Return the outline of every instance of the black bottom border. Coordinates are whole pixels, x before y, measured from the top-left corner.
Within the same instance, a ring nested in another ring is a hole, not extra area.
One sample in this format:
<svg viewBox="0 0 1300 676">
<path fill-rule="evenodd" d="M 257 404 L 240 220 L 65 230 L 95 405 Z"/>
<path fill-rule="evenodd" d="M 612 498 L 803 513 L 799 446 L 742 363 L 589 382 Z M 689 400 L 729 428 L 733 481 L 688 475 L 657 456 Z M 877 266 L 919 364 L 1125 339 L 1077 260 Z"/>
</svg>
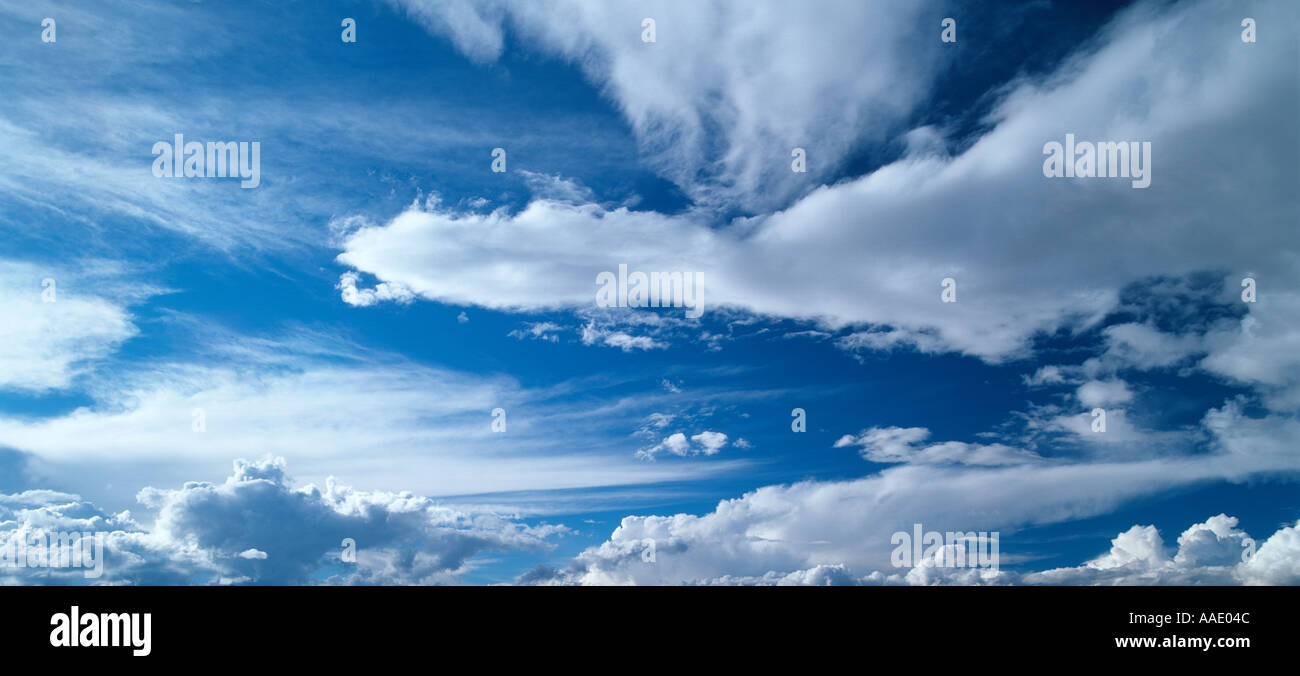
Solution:
<svg viewBox="0 0 1300 676">
<path fill-rule="evenodd" d="M 686 648 L 722 651 L 731 659 L 806 659 L 814 656 L 882 651 L 959 667 L 985 656 L 1001 662 L 1019 655 L 1051 655 L 1061 659 L 1112 662 L 1216 659 L 1246 664 L 1263 655 L 1295 655 L 1297 587 L 1005 587 L 713 588 L 309 587 L 13 587 L 0 590 L 0 631 L 10 655 L 25 655 L 54 664 L 66 661 L 190 664 L 199 655 L 234 664 L 276 655 L 296 663 L 366 662 L 377 656 L 426 660 L 431 653 L 473 651 L 490 662 L 571 659 L 580 664 L 595 655 L 636 660 L 686 659 Z M 150 613 L 150 655 L 135 656 L 131 647 L 52 646 L 52 617 L 75 608 L 83 621 L 88 613 Z M 1248 639 L 1250 646 L 1187 646 L 1190 639 Z M 1117 647 L 1115 640 L 1156 638 L 1152 647 Z"/>
</svg>

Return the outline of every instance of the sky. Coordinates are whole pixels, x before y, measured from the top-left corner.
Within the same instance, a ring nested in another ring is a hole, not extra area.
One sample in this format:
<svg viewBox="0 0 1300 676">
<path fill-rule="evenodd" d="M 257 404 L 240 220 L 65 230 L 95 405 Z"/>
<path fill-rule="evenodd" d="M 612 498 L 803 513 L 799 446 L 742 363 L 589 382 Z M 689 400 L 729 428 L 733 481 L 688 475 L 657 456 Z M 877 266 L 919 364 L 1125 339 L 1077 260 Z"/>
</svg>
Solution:
<svg viewBox="0 0 1300 676">
<path fill-rule="evenodd" d="M 104 533 L 104 572 L 0 564 L 5 584 L 1300 584 L 1300 139 L 1300 11 L 1292 1 L 1001 2 L 448 0 L 80 3 L 0 0 L 0 382 L 0 549 L 43 533 Z M 257 143 L 258 178 L 159 175 L 157 146 L 185 141 Z M 897 536 L 915 531 L 996 533 L 997 566 L 897 565 Z M 1120 176 L 1052 176 L 1050 144 L 1126 143 L 1150 184 Z M 695 299 L 658 307 L 609 307 L 601 274 L 683 272 Z"/>
</svg>

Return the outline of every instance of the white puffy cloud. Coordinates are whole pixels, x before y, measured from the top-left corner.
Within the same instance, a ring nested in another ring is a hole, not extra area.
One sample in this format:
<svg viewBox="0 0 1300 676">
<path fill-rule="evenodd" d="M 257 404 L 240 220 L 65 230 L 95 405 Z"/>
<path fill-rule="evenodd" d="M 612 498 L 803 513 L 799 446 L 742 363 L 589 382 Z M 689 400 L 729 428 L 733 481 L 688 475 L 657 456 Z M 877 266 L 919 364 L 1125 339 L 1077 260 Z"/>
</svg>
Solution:
<svg viewBox="0 0 1300 676">
<path fill-rule="evenodd" d="M 1238 574 L 1247 585 L 1300 585 L 1300 522 L 1279 530 L 1267 539 L 1247 562 L 1238 568 Z"/>
<path fill-rule="evenodd" d="M 313 485 L 294 487 L 285 473 L 284 460 L 268 458 L 254 462 L 236 460 L 233 474 L 222 483 L 188 482 L 178 489 L 145 488 L 139 494 L 140 502 L 158 514 L 152 527 L 144 527 L 127 512 L 109 516 L 76 496 L 47 490 L 0 496 L 0 548 L 15 539 L 54 532 L 105 533 L 105 549 L 101 575 L 87 578 L 85 568 L 0 567 L 0 580 L 11 583 L 60 581 L 69 584 L 223 584 L 242 581 L 269 584 L 353 583 L 416 584 L 452 582 L 473 566 L 474 557 L 488 551 L 540 551 L 550 548 L 547 538 L 566 532 L 562 526 L 547 525 L 531 526 L 487 512 L 453 508 L 414 494 L 358 491 L 329 480 L 323 490 Z M 356 563 L 342 561 L 345 537 L 356 541 Z"/>
<path fill-rule="evenodd" d="M 1243 561 L 1243 549 L 1248 536 L 1236 528 L 1238 519 L 1222 514 L 1208 518 L 1205 522 L 1192 525 L 1178 537 L 1178 551 L 1173 560 L 1177 566 L 1206 566 L 1235 565 Z"/>
<path fill-rule="evenodd" d="M 1177 551 L 1172 558 L 1155 526 L 1135 526 L 1115 538 L 1109 551 L 1079 567 L 1061 568 L 1026 574 L 1022 581 L 1032 584 L 1102 584 L 1109 585 L 1192 584 L 1295 584 L 1300 581 L 1300 547 L 1296 547 L 1295 527 L 1283 527 L 1256 551 L 1254 540 L 1237 528 L 1238 518 L 1220 514 L 1187 528 L 1179 537 Z"/>
<path fill-rule="evenodd" d="M 361 276 L 352 270 L 342 274 L 336 288 L 340 290 L 342 300 L 349 305 L 357 307 L 367 307 L 382 302 L 389 301 L 401 304 L 409 303 L 414 300 L 414 294 L 400 283 L 381 282 L 372 289 L 357 288 Z"/>
<path fill-rule="evenodd" d="M 803 544 L 815 543 L 825 552 L 840 550 L 840 562 L 798 552 L 798 542 L 777 536 L 800 534 L 791 522 L 780 522 L 795 515 L 757 497 L 771 486 L 736 501 L 723 501 L 715 512 L 700 518 L 681 514 L 671 517 L 627 517 L 607 541 L 578 555 L 566 569 L 534 570 L 517 581 L 528 584 L 902 585 L 1070 584 L 1074 585 L 1191 584 L 1295 584 L 1300 581 L 1300 525 L 1280 528 L 1251 555 L 1255 542 L 1237 527 L 1237 519 L 1221 514 L 1189 527 L 1178 539 L 1178 549 L 1171 555 L 1156 527 L 1136 525 L 1113 538 L 1110 550 L 1079 566 L 1027 572 L 1006 570 L 1009 532 L 1001 532 L 1001 567 L 946 566 L 928 557 L 907 568 L 879 566 L 880 557 L 888 561 L 889 538 L 874 544 L 882 551 L 871 557 L 843 553 L 849 541 L 882 529 L 857 529 L 855 523 L 837 534 L 835 541 L 804 539 Z M 797 509 L 819 511 L 835 493 L 825 490 L 804 494 Z M 842 501 L 832 506 L 846 508 Z M 799 525 L 808 526 L 806 516 Z"/>
<path fill-rule="evenodd" d="M 723 433 L 711 431 L 705 431 L 691 436 L 691 440 L 700 446 L 701 450 L 700 452 L 706 455 L 712 455 L 718 453 L 722 447 L 726 445 L 728 437 Z"/>
<path fill-rule="evenodd" d="M 689 437 L 689 442 L 685 433 L 677 432 L 665 437 L 657 444 L 651 447 L 637 451 L 636 457 L 648 460 L 654 460 L 659 453 L 667 453 L 682 457 L 693 455 L 700 455 L 711 456 L 716 454 L 727 444 L 728 438 L 725 433 L 706 430 Z M 661 423 L 659 427 L 667 424 L 672 418 L 662 419 L 652 420 L 651 424 Z"/>
<path fill-rule="evenodd" d="M 138 500 L 158 516 L 149 527 L 128 512 L 109 515 L 75 495 L 43 489 L 0 495 L 0 547 L 10 554 L 0 572 L 0 581 L 75 584 L 225 584 L 254 582 L 276 584 L 455 584 L 484 552 L 544 552 L 567 528 L 545 523 L 533 527 L 487 510 L 451 506 L 407 492 L 359 491 L 329 479 L 324 487 L 292 485 L 281 458 L 236 462 L 234 472 L 221 483 L 189 482 L 176 489 L 145 488 Z M 874 517 L 887 519 L 900 478 L 894 477 L 875 495 L 856 495 L 884 508 L 836 523 L 826 518 L 864 487 L 863 481 L 769 487 L 719 505 L 715 512 L 704 516 L 626 517 L 607 542 L 582 552 L 564 571 L 540 567 L 517 581 L 544 584 L 749 584 L 782 585 L 871 584 L 1300 584 L 1300 524 L 1283 527 L 1252 551 L 1253 540 L 1237 527 L 1237 519 L 1221 514 L 1185 529 L 1172 553 L 1154 527 L 1137 525 L 1115 537 L 1109 551 L 1079 566 L 1016 574 L 1003 568 L 944 567 L 927 558 L 911 568 L 889 568 L 889 528 L 865 527 Z M 87 578 L 87 568 L 25 567 L 10 556 L 19 537 L 29 542 L 58 533 L 104 533 L 103 574 Z M 356 563 L 344 561 L 345 538 L 355 541 Z M 966 507 L 972 507 L 973 485 L 956 497 Z M 1088 511 L 1083 492 L 1065 499 Z M 1002 556 L 1007 558 L 1010 531 L 1002 531 Z M 856 541 L 874 533 L 882 540 Z M 1014 518 L 1025 521 L 1032 507 Z M 864 557 L 862 549 L 880 550 Z"/>
<path fill-rule="evenodd" d="M 1149 567 L 1165 565 L 1170 561 L 1164 549 L 1163 540 L 1154 526 L 1134 526 L 1129 530 L 1118 535 L 1112 542 L 1112 548 L 1108 553 L 1090 562 L 1088 566 L 1104 570 L 1120 568 L 1134 564 L 1142 564 Z"/>
<path fill-rule="evenodd" d="M 1266 452 L 1118 462 L 1040 463 L 978 468 L 944 465 L 900 465 L 860 479 L 841 481 L 812 481 L 761 487 L 739 498 L 721 501 L 713 511 L 702 515 L 681 514 L 625 517 L 606 541 L 577 555 L 568 567 L 545 577 L 551 581 L 590 584 L 674 584 L 723 578 L 760 578 L 823 566 L 842 566 L 861 578 L 877 572 L 905 583 L 904 572 L 891 564 L 892 535 L 923 523 L 926 530 L 1002 532 L 1002 556 L 1008 556 L 1010 536 L 1024 527 L 1068 521 L 1109 512 L 1129 500 L 1208 480 L 1235 480 L 1299 468 L 1293 455 Z M 1129 569 L 1122 562 L 1140 559 L 1139 568 L 1169 557 L 1143 541 L 1143 532 L 1123 536 L 1123 552 L 1107 560 L 1116 578 Z M 914 582 L 937 583 L 948 579 L 943 570 L 918 573 Z M 641 558 L 651 540 L 654 544 L 656 561 L 650 565 Z M 1005 579 L 999 576 L 968 580 L 990 583 Z M 1098 567 L 1070 575 L 1094 574 Z"/>
<path fill-rule="evenodd" d="M 685 435 L 679 431 L 666 437 L 658 444 L 648 449 L 638 451 L 637 456 L 647 459 L 652 459 L 660 452 L 666 452 L 680 456 L 684 456 L 688 454 L 690 447 Z"/>
<path fill-rule="evenodd" d="M 1099 407 L 1123 404 L 1131 402 L 1133 398 L 1133 393 L 1124 381 L 1115 379 L 1105 381 L 1091 380 L 1080 385 L 1076 392 L 1076 397 L 1084 407 Z"/>
<path fill-rule="evenodd" d="M 706 313 L 722 307 L 819 322 L 827 327 L 869 326 L 843 344 L 847 348 L 956 351 L 995 361 L 1023 355 L 1039 332 L 1085 329 L 1118 305 L 1120 290 L 1138 279 L 1206 270 L 1226 271 L 1225 288 L 1234 287 L 1240 270 L 1251 270 L 1274 295 L 1300 282 L 1294 263 L 1296 192 L 1274 177 L 1293 170 L 1296 107 L 1295 46 L 1290 40 L 1244 45 L 1214 38 L 1239 20 L 1230 9 L 1208 2 L 1138 5 L 1122 15 L 1050 77 L 1011 82 L 988 120 L 989 130 L 956 156 L 914 152 L 865 176 L 816 189 L 781 210 L 717 227 L 699 210 L 669 215 L 538 198 L 517 213 L 461 214 L 446 210 L 407 210 L 385 225 L 359 229 L 343 241 L 339 262 L 387 281 L 402 283 L 425 299 L 514 310 L 593 307 L 596 274 L 627 262 L 629 269 L 702 272 Z M 1081 139 L 1150 140 L 1153 150 L 1153 185 L 1137 191 L 1126 182 L 1047 179 L 1042 174 L 1042 146 L 1068 133 Z M 544 21 L 541 10 L 500 9 L 521 29 L 520 39 L 592 56 L 589 63 L 603 63 L 605 42 L 621 40 L 619 31 L 588 32 L 588 12 L 557 3 L 560 11 Z M 1126 328 L 1112 333 L 1115 347 L 1139 363 L 1154 364 L 1148 337 Z M 1262 2 L 1254 9 L 1277 26 L 1293 19 L 1295 7 L 1287 2 Z M 1207 364 L 1232 377 L 1263 377 L 1218 359 Z M 941 279 L 957 280 L 957 303 L 940 302 Z M 1239 232 L 1242 203 L 1251 204 L 1251 236 Z M 792 60 L 801 77 L 823 77 Z M 641 49 L 632 21 L 628 49 Z M 605 9 L 589 13 L 602 17 L 626 10 Z M 1192 346 L 1178 343 L 1174 354 L 1185 355 Z M 766 115 L 756 105 L 738 113 Z M 774 11 L 758 23 L 786 18 Z"/>
<path fill-rule="evenodd" d="M 1015 576 L 1001 569 L 982 567 L 965 567 L 941 565 L 938 559 L 925 558 L 909 569 L 902 579 L 906 584 L 918 586 L 957 585 L 965 586 L 982 585 L 1009 584 L 1014 580 Z"/>
</svg>

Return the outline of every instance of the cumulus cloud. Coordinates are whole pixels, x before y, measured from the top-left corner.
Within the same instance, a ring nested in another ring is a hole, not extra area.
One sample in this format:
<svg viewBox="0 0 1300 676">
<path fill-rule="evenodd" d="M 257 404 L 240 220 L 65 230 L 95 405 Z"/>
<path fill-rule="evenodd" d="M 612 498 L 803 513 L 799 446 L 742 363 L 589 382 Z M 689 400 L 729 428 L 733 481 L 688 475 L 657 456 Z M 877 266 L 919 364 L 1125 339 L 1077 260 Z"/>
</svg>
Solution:
<svg viewBox="0 0 1300 676">
<path fill-rule="evenodd" d="M 1267 539 L 1247 562 L 1239 567 L 1237 573 L 1244 583 L 1252 585 L 1293 585 L 1300 584 L 1300 522 L 1279 530 Z"/>
<path fill-rule="evenodd" d="M 475 557 L 489 551 L 544 551 L 551 546 L 546 539 L 567 531 L 563 526 L 543 524 L 532 526 L 493 514 L 453 508 L 407 492 L 358 491 L 330 479 L 323 489 L 310 485 L 295 487 L 285 473 L 284 460 L 270 457 L 259 461 L 236 460 L 233 473 L 221 483 L 187 482 L 178 489 L 144 488 L 138 501 L 158 515 L 152 527 L 145 527 L 128 512 L 110 516 L 77 496 L 45 490 L 0 496 L 0 547 L 34 532 L 99 532 L 107 534 L 102 576 L 87 579 L 83 569 L 17 566 L 0 568 L 0 579 L 10 583 L 59 582 L 70 584 L 245 584 L 420 584 L 453 582 L 473 566 Z M 355 563 L 342 560 L 344 538 L 353 538 L 357 554 Z"/>
<path fill-rule="evenodd" d="M 836 447 L 858 447 L 866 459 L 897 464 L 872 475 L 848 481 L 811 481 L 762 487 L 739 498 L 723 501 L 710 513 L 626 517 L 606 542 L 583 552 L 545 578 L 551 583 L 614 584 L 672 584 L 709 582 L 771 584 L 791 574 L 827 566 L 842 567 L 857 584 L 936 584 L 1069 583 L 1073 584 L 1188 583 L 1256 584 L 1295 579 L 1296 529 L 1281 529 L 1248 560 L 1241 559 L 1249 536 L 1236 528 L 1236 520 L 1221 514 L 1184 531 L 1177 552 L 1168 551 L 1155 527 L 1138 525 L 1117 537 L 1110 551 L 1079 567 L 1013 575 L 948 569 L 901 571 L 891 568 L 891 536 L 921 522 L 928 530 L 1002 532 L 1004 557 L 1008 554 L 1007 538 L 1024 527 L 1069 521 L 1109 512 L 1128 501 L 1177 487 L 1299 472 L 1293 442 L 1300 434 L 1295 420 L 1278 415 L 1247 418 L 1239 400 L 1231 400 L 1205 416 L 1201 431 L 1212 440 L 1207 453 L 1116 455 L 1046 461 L 1025 449 L 954 443 L 926 444 L 930 432 L 924 428 L 874 428 L 840 438 Z M 640 556 L 653 541 L 657 562 L 647 566 Z M 683 450 L 684 434 L 664 441 Z"/>
<path fill-rule="evenodd" d="M 127 511 L 110 515 L 75 495 L 45 489 L 0 495 L 0 547 L 11 553 L 19 537 L 29 543 L 53 533 L 104 533 L 101 574 L 88 578 L 84 568 L 28 567 L 7 557 L 0 573 L 3 583 L 114 584 L 455 584 L 488 552 L 545 552 L 569 529 L 553 524 L 530 525 L 486 510 L 450 506 L 408 492 L 358 491 L 331 479 L 323 486 L 295 486 L 286 474 L 284 460 L 270 457 L 257 461 L 236 460 L 232 474 L 220 483 L 191 481 L 176 489 L 141 489 L 138 502 L 157 515 L 150 527 Z M 1238 527 L 1238 520 L 1222 513 L 1184 529 L 1172 551 L 1154 526 L 1136 525 L 1115 537 L 1109 550 L 1079 566 L 1036 571 L 940 566 L 931 558 L 905 569 L 889 566 L 889 528 L 867 527 L 875 517 L 891 520 L 893 493 L 905 478 L 891 477 L 875 493 L 855 496 L 883 507 L 837 523 L 828 516 L 864 487 L 862 481 L 763 488 L 738 500 L 725 501 L 709 516 L 626 517 L 606 542 L 582 552 L 564 569 L 542 566 L 518 578 L 523 584 L 692 584 L 799 585 L 887 584 L 1300 584 L 1300 524 L 1283 527 L 1259 544 Z M 1001 555 L 1015 558 L 1014 530 L 1003 530 Z M 349 538 L 355 545 L 355 562 L 343 556 Z M 1057 502 L 1084 504 L 1081 492 Z M 976 486 L 957 498 L 969 507 Z M 1011 520 L 1029 521 L 1032 507 Z"/>
<path fill-rule="evenodd" d="M 1172 561 L 1177 565 L 1186 567 L 1220 565 L 1235 565 L 1243 560 L 1243 548 L 1247 545 L 1248 537 L 1244 532 L 1237 529 L 1238 520 L 1225 514 L 1219 514 L 1202 523 L 1191 526 L 1178 537 L 1178 550 Z"/>
<path fill-rule="evenodd" d="M 890 537 L 897 531 L 910 532 L 915 522 L 937 531 L 1001 531 L 1004 535 L 1030 524 L 1052 523 L 1103 513 L 1132 498 L 1217 475 L 1226 469 L 1207 460 L 1061 465 L 1033 464 L 974 469 L 935 465 L 903 465 L 852 481 L 807 481 L 790 485 L 764 486 L 739 498 L 721 501 L 714 511 L 702 515 L 626 516 L 607 541 L 576 556 L 567 568 L 555 572 L 560 580 L 586 584 L 672 584 L 730 576 L 753 577 L 804 570 L 821 565 L 842 565 L 862 576 L 874 571 L 892 571 Z M 656 561 L 652 566 L 641 559 L 649 541 L 654 541 Z"/>
<path fill-rule="evenodd" d="M 705 431 L 695 435 L 692 435 L 691 440 L 701 448 L 700 452 L 706 455 L 712 455 L 718 453 L 722 447 L 726 445 L 728 437 L 724 433 L 709 431 Z"/>
<path fill-rule="evenodd" d="M 1079 567 L 1061 568 L 1026 574 L 1022 581 L 1032 584 L 1104 584 L 1108 585 L 1193 584 L 1258 584 L 1291 585 L 1300 583 L 1300 555 L 1295 526 L 1281 528 L 1256 549 L 1256 542 L 1237 527 L 1238 518 L 1220 514 L 1187 528 L 1178 538 L 1176 551 L 1171 555 L 1155 526 L 1135 526 L 1115 538 L 1109 551 Z"/>
<path fill-rule="evenodd" d="M 665 437 L 656 445 L 636 452 L 636 457 L 653 461 L 658 454 L 665 453 L 682 457 L 693 455 L 700 455 L 711 456 L 716 454 L 727 444 L 728 436 L 724 433 L 707 430 L 690 436 L 689 441 L 684 433 L 677 432 Z M 668 417 L 657 420 L 652 419 L 650 424 L 662 423 L 659 427 L 666 425 L 672 418 Z"/>
<path fill-rule="evenodd" d="M 1236 527 L 1239 520 L 1221 513 L 1186 529 L 1178 539 L 1178 548 L 1171 554 L 1155 526 L 1136 525 L 1115 537 L 1109 550 L 1077 567 L 1021 572 L 1000 567 L 947 566 L 932 556 L 907 567 L 883 567 L 851 555 L 836 563 L 821 562 L 811 565 L 773 534 L 785 532 L 781 526 L 761 519 L 774 514 L 769 509 L 753 515 L 758 506 L 722 503 L 716 512 L 698 520 L 683 514 L 672 517 L 627 517 L 607 542 L 580 553 L 566 569 L 537 569 L 516 580 L 523 584 L 697 584 L 720 585 L 938 585 L 1063 584 L 1079 585 L 1190 584 L 1298 584 L 1300 578 L 1300 525 L 1281 528 L 1255 550 L 1256 542 Z M 719 533 L 722 518 L 739 532 Z M 1001 556 L 1007 556 L 1008 533 L 1002 532 Z M 711 546 L 707 536 L 726 536 Z M 741 566 L 740 557 L 756 559 Z M 653 562 L 645 553 L 653 549 Z"/>
<path fill-rule="evenodd" d="M 353 271 L 349 271 L 342 274 L 336 288 L 341 291 L 342 300 L 349 305 L 356 307 L 366 307 L 387 301 L 403 304 L 411 302 L 414 298 L 414 294 L 402 284 L 391 282 L 381 282 L 372 289 L 358 288 L 357 284 L 360 280 L 360 275 Z"/>
</svg>

